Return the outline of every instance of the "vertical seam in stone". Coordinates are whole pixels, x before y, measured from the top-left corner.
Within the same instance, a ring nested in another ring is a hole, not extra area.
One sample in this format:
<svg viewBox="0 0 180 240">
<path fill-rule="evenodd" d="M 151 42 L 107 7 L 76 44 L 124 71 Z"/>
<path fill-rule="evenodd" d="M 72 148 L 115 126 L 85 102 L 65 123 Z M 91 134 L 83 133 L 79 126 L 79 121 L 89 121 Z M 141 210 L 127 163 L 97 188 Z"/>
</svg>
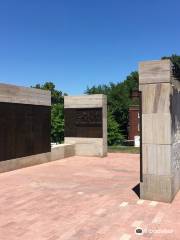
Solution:
<svg viewBox="0 0 180 240">
<path fill-rule="evenodd" d="M 161 89 L 161 83 L 158 83 L 156 84 L 155 95 L 153 107 L 153 113 L 157 113 L 158 111 L 158 106 L 160 97 Z"/>
</svg>

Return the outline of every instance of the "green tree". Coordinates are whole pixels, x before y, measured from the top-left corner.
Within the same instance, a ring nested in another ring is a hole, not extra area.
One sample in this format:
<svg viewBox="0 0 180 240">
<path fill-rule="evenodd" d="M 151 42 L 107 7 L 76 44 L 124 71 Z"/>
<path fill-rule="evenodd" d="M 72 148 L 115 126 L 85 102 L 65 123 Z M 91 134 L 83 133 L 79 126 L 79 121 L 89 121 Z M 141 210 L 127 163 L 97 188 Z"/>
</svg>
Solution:
<svg viewBox="0 0 180 240">
<path fill-rule="evenodd" d="M 55 86 L 53 82 L 45 82 L 43 85 L 37 84 L 36 85 L 31 87 L 40 89 L 44 90 L 48 90 L 51 91 L 51 133 L 51 142 L 61 143 L 64 139 L 64 96 L 68 94 L 64 93 L 61 92 L 63 91 L 58 91 Z"/>
<path fill-rule="evenodd" d="M 45 82 L 45 83 L 41 85 L 40 84 L 36 84 L 36 85 L 31 87 L 41 89 L 45 90 L 47 90 L 51 91 L 51 102 L 52 104 L 56 104 L 58 103 L 63 104 L 64 100 L 64 96 L 68 94 L 64 93 L 63 95 L 62 91 L 60 91 L 56 90 L 55 86 L 53 82 Z"/>
<path fill-rule="evenodd" d="M 85 92 L 87 94 L 103 94 L 107 95 L 108 109 L 108 113 L 112 115 L 115 122 L 116 120 L 118 127 L 118 132 L 126 138 L 127 138 L 128 132 L 128 113 L 130 104 L 132 103 L 131 98 L 131 94 L 133 90 L 137 90 L 138 89 L 138 85 L 139 77 L 138 72 L 133 72 L 129 75 L 128 75 L 125 81 L 117 83 L 110 83 L 107 85 L 100 85 L 91 87 L 90 89 L 88 86 Z M 108 133 L 110 138 L 111 133 Z"/>
<path fill-rule="evenodd" d="M 162 57 L 162 59 L 171 59 L 172 62 L 179 68 L 180 68 L 180 56 L 175 54 L 172 54 L 174 55 Z"/>
<path fill-rule="evenodd" d="M 54 142 L 59 143 L 63 142 L 64 138 L 64 112 L 63 108 L 64 108 L 63 104 L 53 104 L 51 110 L 51 141 Z"/>
<path fill-rule="evenodd" d="M 107 120 L 108 124 L 107 128 L 108 130 L 108 144 L 109 146 L 114 145 L 122 144 L 124 140 L 124 136 L 120 133 L 119 129 L 119 125 L 118 124 L 111 113 L 108 113 L 108 122 Z"/>
</svg>

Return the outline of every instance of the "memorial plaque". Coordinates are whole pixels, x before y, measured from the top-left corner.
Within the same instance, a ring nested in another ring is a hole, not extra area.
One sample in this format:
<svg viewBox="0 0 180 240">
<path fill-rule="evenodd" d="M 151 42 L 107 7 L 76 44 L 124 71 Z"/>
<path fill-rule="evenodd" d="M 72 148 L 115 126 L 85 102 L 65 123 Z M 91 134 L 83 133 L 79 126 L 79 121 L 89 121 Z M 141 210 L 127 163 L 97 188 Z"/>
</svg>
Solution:
<svg viewBox="0 0 180 240">
<path fill-rule="evenodd" d="M 67 108 L 64 110 L 65 120 L 65 137 L 77 137 L 96 138 L 102 138 L 103 136 L 102 123 L 102 108 Z"/>
<path fill-rule="evenodd" d="M 50 133 L 51 125 L 50 127 L 51 111 L 50 106 L 42 106 L 25 104 L 9 103 L 2 103 L 1 101 L 0 106 L 0 161 L 6 160 L 38 154 L 52 151 L 51 150 L 50 139 Z"/>
</svg>

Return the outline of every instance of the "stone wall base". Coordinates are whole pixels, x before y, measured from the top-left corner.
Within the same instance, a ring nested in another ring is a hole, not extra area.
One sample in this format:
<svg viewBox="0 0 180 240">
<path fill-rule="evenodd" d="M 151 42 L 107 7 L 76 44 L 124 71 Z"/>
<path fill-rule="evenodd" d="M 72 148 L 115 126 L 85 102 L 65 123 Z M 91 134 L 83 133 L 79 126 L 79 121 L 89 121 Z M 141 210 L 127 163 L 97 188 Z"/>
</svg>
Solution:
<svg viewBox="0 0 180 240">
<path fill-rule="evenodd" d="M 170 203 L 173 199 L 175 195 L 175 193 L 173 190 L 173 177 L 164 175 L 160 176 L 156 175 L 144 174 L 143 177 L 143 182 L 140 183 L 140 197 L 141 199 L 158 201 Z"/>
<path fill-rule="evenodd" d="M 65 143 L 70 144 L 75 144 L 75 155 L 80 156 L 93 156 L 102 157 L 107 156 L 107 145 L 104 141 L 103 138 L 83 138 L 65 137 Z"/>
<path fill-rule="evenodd" d="M 52 161 L 59 160 L 65 158 L 70 157 L 75 155 L 75 148 L 74 144 L 60 144 L 53 147 L 52 146 L 51 152 L 44 153 L 40 154 L 32 155 L 30 156 L 13 159 L 8 160 L 0 162 L 0 173 L 5 172 L 11 171 L 22 168 L 40 164 L 45 163 Z"/>
</svg>

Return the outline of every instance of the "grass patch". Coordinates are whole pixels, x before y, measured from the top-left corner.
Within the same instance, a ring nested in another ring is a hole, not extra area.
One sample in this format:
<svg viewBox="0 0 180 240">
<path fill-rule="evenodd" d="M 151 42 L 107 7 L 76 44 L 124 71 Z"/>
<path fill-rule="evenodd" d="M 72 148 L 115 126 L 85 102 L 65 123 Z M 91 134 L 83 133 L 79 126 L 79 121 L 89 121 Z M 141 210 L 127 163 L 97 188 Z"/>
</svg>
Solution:
<svg viewBox="0 0 180 240">
<path fill-rule="evenodd" d="M 140 148 L 139 148 L 132 146 L 121 146 L 117 145 L 119 146 L 108 146 L 108 152 L 117 152 L 126 153 L 130 153 L 139 154 L 140 152 Z"/>
</svg>

